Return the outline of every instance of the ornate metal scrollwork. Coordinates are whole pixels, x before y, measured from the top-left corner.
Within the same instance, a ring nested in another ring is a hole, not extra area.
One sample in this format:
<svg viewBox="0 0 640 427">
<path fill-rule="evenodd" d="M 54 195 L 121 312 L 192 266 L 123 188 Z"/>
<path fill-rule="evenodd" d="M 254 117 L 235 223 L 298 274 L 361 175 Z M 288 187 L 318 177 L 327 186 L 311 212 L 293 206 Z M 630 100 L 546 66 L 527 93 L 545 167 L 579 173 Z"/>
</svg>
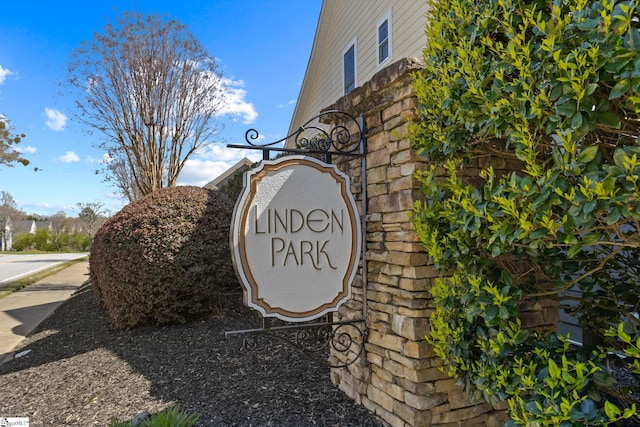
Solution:
<svg viewBox="0 0 640 427">
<path fill-rule="evenodd" d="M 267 328 L 226 332 L 226 336 L 235 335 L 245 335 L 242 342 L 245 349 L 252 350 L 259 347 L 259 341 L 266 338 L 278 340 L 295 348 L 312 359 L 325 364 L 332 368 L 341 368 L 349 366 L 358 360 L 362 354 L 367 331 L 360 328 L 364 325 L 364 321 L 345 321 L 343 322 L 332 322 L 314 323 L 302 325 L 289 325 Z"/>
<path fill-rule="evenodd" d="M 247 130 L 245 134 L 245 140 L 248 146 L 228 145 L 233 148 L 249 148 L 267 150 L 295 152 L 325 154 L 338 154 L 356 156 L 362 155 L 363 135 L 363 129 L 359 120 L 344 111 L 336 110 L 327 110 L 311 118 L 295 131 L 285 137 L 275 141 L 266 143 L 258 143 L 260 136 L 259 132 L 253 128 Z M 318 121 L 324 117 L 340 119 L 341 124 L 330 127 L 323 127 Z M 282 143 L 286 144 L 287 140 L 293 140 L 296 148 L 283 149 L 275 147 Z M 356 132 L 351 133 L 349 123 L 352 123 L 352 127 Z"/>
<path fill-rule="evenodd" d="M 248 349 L 255 349 L 259 347 L 259 340 L 276 340 L 290 345 L 309 357 L 333 368 L 344 368 L 359 360 L 364 353 L 364 344 L 367 338 L 367 329 L 365 320 L 331 321 L 333 315 L 329 314 L 328 320 L 316 322 L 272 326 L 271 319 L 262 318 L 266 325 L 259 329 L 255 329 L 225 332 L 226 337 L 237 335 L 243 336 L 243 348 Z M 269 159 L 269 151 L 278 151 L 293 154 L 315 154 L 324 155 L 326 163 L 331 163 L 331 156 L 359 157 L 362 162 L 362 182 L 366 183 L 366 143 L 364 119 L 361 115 L 358 119 L 341 110 L 327 110 L 311 118 L 296 131 L 279 140 L 267 143 L 260 143 L 260 134 L 255 128 L 248 129 L 245 134 L 246 145 L 228 144 L 230 148 L 263 150 L 263 159 Z M 294 147 L 280 148 L 279 144 L 285 143 L 292 139 Z M 362 196 L 366 201 L 366 184 L 361 191 Z M 363 270 L 366 275 L 366 260 L 362 258 Z M 322 120 L 335 124 L 322 126 Z M 366 204 L 362 216 L 366 218 Z M 366 294 L 366 280 L 363 290 Z"/>
</svg>

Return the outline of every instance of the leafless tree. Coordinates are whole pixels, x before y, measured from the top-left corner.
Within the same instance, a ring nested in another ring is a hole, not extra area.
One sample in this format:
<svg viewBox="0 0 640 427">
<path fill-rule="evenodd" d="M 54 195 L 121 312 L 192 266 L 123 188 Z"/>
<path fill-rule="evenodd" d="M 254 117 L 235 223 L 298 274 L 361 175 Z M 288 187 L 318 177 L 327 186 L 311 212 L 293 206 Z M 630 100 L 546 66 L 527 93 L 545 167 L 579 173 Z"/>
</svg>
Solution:
<svg viewBox="0 0 640 427">
<path fill-rule="evenodd" d="M 125 13 L 115 25 L 107 24 L 103 33 L 96 33 L 93 39 L 75 50 L 69 69 L 71 86 L 78 90 L 77 106 L 80 112 L 79 119 L 107 137 L 100 145 L 118 164 L 107 164 L 104 172 L 117 183 L 117 187 L 131 200 L 160 188 L 174 185 L 189 156 L 208 144 L 219 131 L 218 115 L 223 105 L 223 87 L 216 61 L 186 29 L 183 25 L 174 20 L 164 21 L 155 15 L 144 16 L 136 13 Z"/>
<path fill-rule="evenodd" d="M 11 194 L 5 191 L 0 191 L 0 208 L 5 212 L 9 211 L 7 212 L 17 211 L 17 204 Z"/>
<path fill-rule="evenodd" d="M 96 201 L 92 202 L 84 203 L 78 202 L 76 205 L 79 211 L 78 218 L 87 226 L 86 230 L 89 236 L 93 236 L 93 228 L 102 214 L 103 214 L 103 202 Z"/>
<path fill-rule="evenodd" d="M 50 229 L 49 238 L 50 242 L 54 245 L 56 251 L 60 251 L 61 247 L 61 241 L 62 237 L 66 230 L 69 220 L 66 215 L 65 211 L 59 211 L 49 217 Z"/>
<path fill-rule="evenodd" d="M 10 235 L 6 227 L 10 221 L 15 221 L 24 216 L 24 212 L 22 212 L 17 208 L 17 204 L 11 194 L 5 191 L 0 191 L 0 247 L 5 248 L 9 241 Z"/>
<path fill-rule="evenodd" d="M 113 183 L 120 193 L 130 201 L 136 200 L 142 196 L 142 194 L 134 179 L 134 174 L 129 171 L 129 163 L 122 153 L 111 151 L 110 155 L 106 155 L 104 164 L 109 173 L 105 181 Z"/>
</svg>

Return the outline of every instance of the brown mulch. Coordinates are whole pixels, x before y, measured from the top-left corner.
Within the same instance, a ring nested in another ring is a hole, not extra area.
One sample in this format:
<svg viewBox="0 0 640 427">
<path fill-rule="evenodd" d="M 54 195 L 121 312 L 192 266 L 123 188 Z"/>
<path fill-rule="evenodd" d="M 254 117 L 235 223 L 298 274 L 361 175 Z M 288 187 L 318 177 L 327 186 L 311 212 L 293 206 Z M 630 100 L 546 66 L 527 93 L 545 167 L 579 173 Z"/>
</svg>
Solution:
<svg viewBox="0 0 640 427">
<path fill-rule="evenodd" d="M 0 417 L 30 417 L 30 426 L 106 426 L 112 419 L 129 420 L 144 412 L 153 413 L 175 405 L 201 416 L 198 426 L 381 426 L 380 421 L 362 406 L 357 404 L 330 382 L 328 366 L 307 357 L 292 347 L 277 342 L 251 350 L 243 349 L 241 337 L 226 338 L 224 332 L 256 328 L 262 324 L 256 312 L 243 306 L 241 292 L 232 293 L 225 315 L 183 325 L 139 328 L 129 331 L 113 328 L 104 310 L 94 304 L 91 287 L 86 285 L 61 306 L 30 335 L 18 353 L 29 353 L 0 365 Z"/>
</svg>

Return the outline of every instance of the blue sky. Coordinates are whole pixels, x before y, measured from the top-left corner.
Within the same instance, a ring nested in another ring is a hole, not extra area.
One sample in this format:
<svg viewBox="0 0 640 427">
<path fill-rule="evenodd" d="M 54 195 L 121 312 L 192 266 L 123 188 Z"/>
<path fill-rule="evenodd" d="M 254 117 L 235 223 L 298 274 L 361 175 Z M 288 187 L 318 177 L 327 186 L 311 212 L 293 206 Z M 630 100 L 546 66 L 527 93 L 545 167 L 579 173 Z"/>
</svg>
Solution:
<svg viewBox="0 0 640 427">
<path fill-rule="evenodd" d="M 257 128 L 265 142 L 276 140 L 286 135 L 311 50 L 322 0 L 185 0 L 112 0 L 95 2 L 77 1 L 45 2 L 13 1 L 3 4 L 0 14 L 0 114 L 11 120 L 15 133 L 25 133 L 26 137 L 19 146 L 31 163 L 27 166 L 0 167 L 0 190 L 9 192 L 24 212 L 47 215 L 63 210 L 71 217 L 77 216 L 76 203 L 100 202 L 114 214 L 127 202 L 115 196 L 115 189 L 105 182 L 103 176 L 94 174 L 104 153 L 95 148 L 96 138 L 74 118 L 74 100 L 65 95 L 63 84 L 72 51 L 126 11 L 153 13 L 180 21 L 217 60 L 228 87 L 229 113 L 221 118 L 224 128 L 209 149 L 192 159 L 181 174 L 180 184 L 202 185 L 216 177 L 244 156 L 257 161 L 261 156 L 260 152 L 225 148 L 227 143 L 243 143 L 246 129 Z M 42 170 L 35 173 L 34 166 Z"/>
</svg>

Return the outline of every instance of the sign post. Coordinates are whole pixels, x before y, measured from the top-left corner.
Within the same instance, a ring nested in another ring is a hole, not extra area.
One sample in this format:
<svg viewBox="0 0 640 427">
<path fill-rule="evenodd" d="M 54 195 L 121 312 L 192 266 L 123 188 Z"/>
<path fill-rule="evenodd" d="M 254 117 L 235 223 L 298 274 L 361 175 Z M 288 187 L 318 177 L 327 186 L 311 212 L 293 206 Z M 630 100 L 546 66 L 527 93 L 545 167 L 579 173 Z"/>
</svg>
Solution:
<svg viewBox="0 0 640 427">
<path fill-rule="evenodd" d="M 357 207 L 351 194 L 349 177 L 339 171 L 337 167 L 307 156 L 288 156 L 273 161 L 265 160 L 255 169 L 244 174 L 244 189 L 235 208 L 232 225 L 231 240 L 235 268 L 244 290 L 245 304 L 257 310 L 265 317 L 274 317 L 291 322 L 302 322 L 312 320 L 336 310 L 351 297 L 351 285 L 359 264 L 361 248 L 361 227 Z"/>
</svg>

